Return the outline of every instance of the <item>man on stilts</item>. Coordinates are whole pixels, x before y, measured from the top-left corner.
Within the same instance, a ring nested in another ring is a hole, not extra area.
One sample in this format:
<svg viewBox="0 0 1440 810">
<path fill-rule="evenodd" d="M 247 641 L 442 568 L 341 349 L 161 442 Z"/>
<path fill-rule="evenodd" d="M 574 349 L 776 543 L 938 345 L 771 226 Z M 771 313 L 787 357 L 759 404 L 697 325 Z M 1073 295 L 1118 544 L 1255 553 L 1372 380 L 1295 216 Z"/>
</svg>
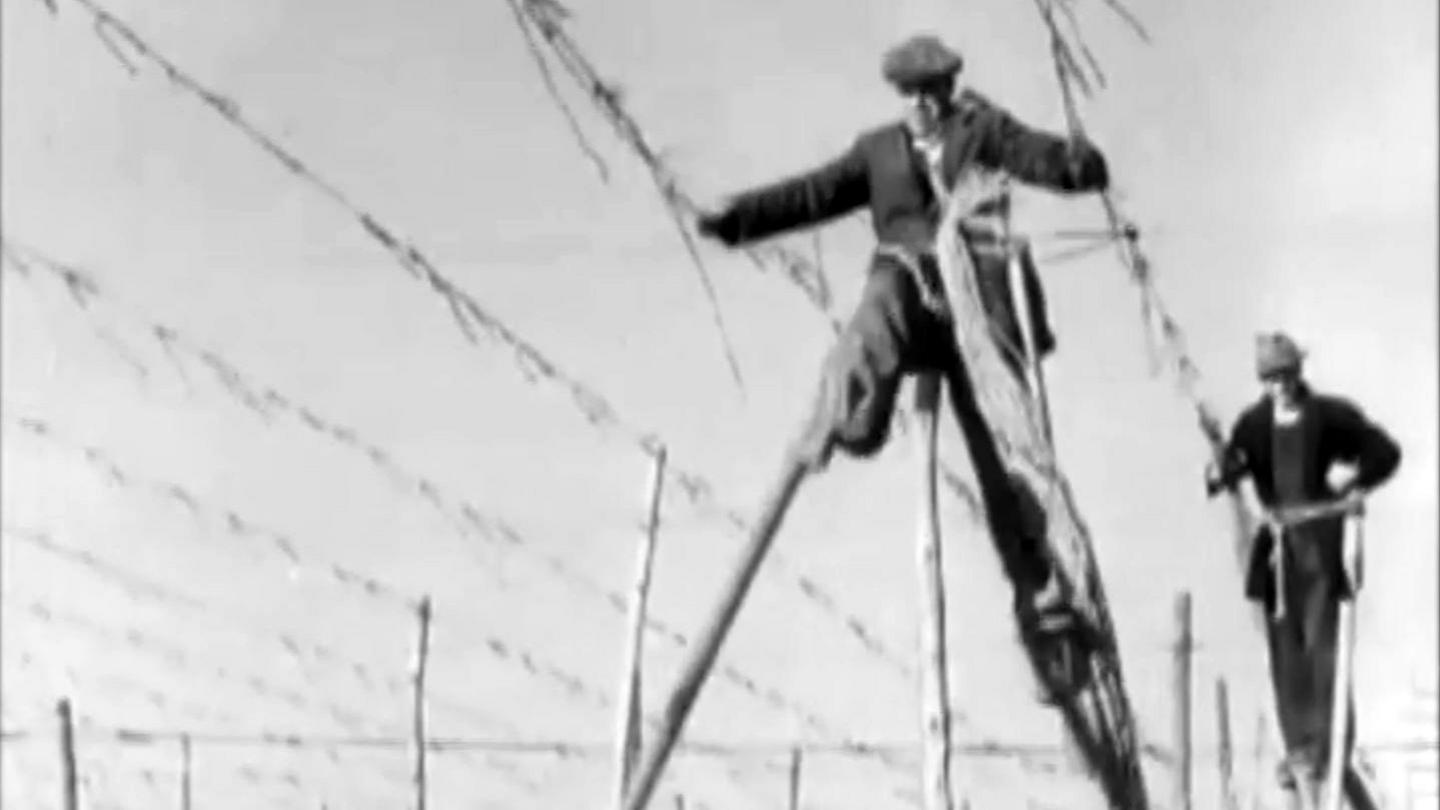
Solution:
<svg viewBox="0 0 1440 810">
<path fill-rule="evenodd" d="M 864 132 L 843 155 L 810 172 L 734 196 L 720 212 L 700 216 L 699 231 L 730 246 L 821 223 L 868 206 L 877 241 L 861 300 L 823 364 L 819 393 L 807 427 L 793 451 L 812 471 L 823 470 L 836 447 L 857 458 L 872 457 L 886 442 L 903 375 L 928 370 L 945 372 L 976 468 L 992 536 L 1015 590 L 1017 613 L 1033 626 L 1070 619 L 1071 611 L 1052 572 L 1043 531 L 1025 513 L 1032 508 L 1005 469 L 969 391 L 955 391 L 956 383 L 970 385 L 959 358 L 934 248 L 947 193 L 963 170 L 979 168 L 1056 192 L 1100 192 L 1108 186 L 1107 162 L 1093 145 L 1033 130 L 973 90 L 957 92 L 963 59 L 934 36 L 916 36 L 886 52 L 881 74 L 906 101 L 905 119 Z M 1010 297 L 1007 264 L 1012 246 L 1003 217 L 1008 217 L 1008 195 L 978 201 L 962 225 L 963 241 L 976 268 L 983 305 L 1003 357 L 1017 376 L 1022 374 L 1024 343 Z M 1022 263 L 1032 326 L 1031 344 L 1042 357 L 1055 347 L 1033 263 Z"/>
<path fill-rule="evenodd" d="M 860 303 L 824 364 L 816 403 L 798 440 L 790 447 L 782 471 L 706 625 L 690 649 L 657 730 L 627 788 L 624 810 L 645 809 L 745 596 L 804 477 L 824 469 L 837 448 L 859 459 L 874 455 L 886 442 L 903 375 L 922 372 L 928 382 L 944 381 L 976 471 L 991 536 L 1015 590 L 1015 607 L 1025 636 L 1071 634 L 1081 624 L 1050 558 L 1043 513 L 1018 474 L 1007 469 L 991 430 L 983 418 L 958 347 L 936 250 L 938 233 L 952 187 L 965 171 L 1007 175 L 1018 181 L 1062 192 L 1102 191 L 1108 184 L 1104 156 L 1090 144 L 1034 131 L 975 92 L 956 93 L 962 58 L 933 36 L 919 36 L 890 49 L 883 59 L 882 74 L 907 101 L 906 119 L 863 132 L 843 155 L 812 171 L 735 196 L 721 211 L 699 215 L 698 231 L 731 246 L 831 220 L 868 205 L 878 242 Z M 1016 317 L 994 317 L 1007 306 L 1005 200 L 999 194 L 966 201 L 971 220 L 962 224 L 965 245 L 982 277 L 980 287 L 993 337 L 1005 347 L 1024 345 Z M 1043 325 L 1030 336 L 1042 352 L 1054 346 Z M 1007 361 L 1018 376 L 1026 357 L 1012 353 Z M 1043 312 L 1031 302 L 1030 323 L 1044 323 Z"/>
<path fill-rule="evenodd" d="M 1350 401 L 1313 392 L 1302 378 L 1303 353 L 1290 337 L 1277 333 L 1257 337 L 1257 374 L 1266 390 L 1263 397 L 1238 417 L 1220 465 L 1206 476 L 1210 496 L 1235 487 L 1243 478 L 1250 477 L 1259 500 L 1271 516 L 1254 540 L 1245 581 L 1246 598 L 1260 602 L 1265 611 L 1268 650 L 1279 726 L 1287 754 L 1280 773 L 1282 787 L 1303 807 L 1315 807 L 1331 761 L 1341 762 L 1343 793 L 1353 808 L 1368 810 L 1376 805 L 1350 758 L 1355 736 L 1353 697 L 1346 693 L 1343 719 L 1334 710 L 1337 663 L 1350 652 L 1337 644 L 1342 602 L 1354 599 L 1361 584 L 1360 567 L 1346 557 L 1344 539 L 1346 517 L 1360 509 L 1364 496 L 1390 479 L 1400 464 L 1401 452 L 1395 441 Z M 1353 466 L 1353 475 L 1337 490 L 1329 481 L 1333 466 Z M 1343 722 L 1343 749 L 1333 761 L 1330 750 L 1335 721 Z M 1275 516 L 1300 514 L 1297 520 Z"/>
</svg>

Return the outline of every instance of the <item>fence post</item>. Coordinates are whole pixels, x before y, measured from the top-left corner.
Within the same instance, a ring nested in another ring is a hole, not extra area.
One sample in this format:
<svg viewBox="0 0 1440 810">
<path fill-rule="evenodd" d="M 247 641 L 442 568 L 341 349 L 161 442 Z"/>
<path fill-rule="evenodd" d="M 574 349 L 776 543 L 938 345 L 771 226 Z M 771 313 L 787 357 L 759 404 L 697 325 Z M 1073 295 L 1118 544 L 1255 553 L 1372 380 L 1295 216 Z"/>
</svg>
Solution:
<svg viewBox="0 0 1440 810">
<path fill-rule="evenodd" d="M 181 780 L 180 789 L 182 810 L 192 810 L 192 779 L 191 775 L 192 761 L 192 743 L 191 736 L 187 733 L 182 733 L 180 738 L 181 752 Z"/>
<path fill-rule="evenodd" d="M 800 786 L 802 759 L 802 749 L 796 745 L 791 752 L 789 775 L 789 792 L 787 810 L 800 810 Z"/>
<path fill-rule="evenodd" d="M 627 623 L 618 719 L 615 776 L 615 807 L 623 807 L 631 776 L 640 752 L 643 711 L 642 702 L 642 676 L 643 640 L 647 618 L 649 585 L 659 530 L 661 501 L 667 454 L 666 448 L 662 445 L 654 452 L 647 490 L 647 513 L 644 535 L 637 559 L 637 566 L 627 613 Z"/>
<path fill-rule="evenodd" d="M 432 610 L 431 599 L 427 594 L 420 602 L 417 611 L 419 622 L 419 634 L 413 674 L 413 742 L 415 805 L 418 810 L 426 810 L 427 788 L 427 742 L 425 700 L 425 685 L 429 648 L 429 641 Z"/>
<path fill-rule="evenodd" d="M 1262 804 L 1262 796 L 1269 781 L 1263 772 L 1268 728 L 1266 720 L 1265 711 L 1263 707 L 1257 712 L 1253 752 L 1254 758 L 1254 773 L 1250 806 L 1250 810 L 1261 810 Z"/>
<path fill-rule="evenodd" d="M 1192 810 L 1192 780 L 1193 770 L 1191 721 L 1192 675 L 1192 657 L 1193 651 L 1191 595 L 1187 590 L 1177 596 L 1175 607 L 1176 634 L 1174 674 L 1174 725 L 1176 760 L 1175 791 L 1173 806 L 1176 810 Z"/>
<path fill-rule="evenodd" d="M 1232 746 L 1230 714 L 1227 683 L 1223 677 L 1217 677 L 1215 685 L 1216 695 L 1218 752 L 1218 766 L 1223 810 L 1239 810 L 1238 799 L 1234 789 L 1233 774 L 1233 750 Z"/>
<path fill-rule="evenodd" d="M 57 703 L 56 710 L 59 723 L 62 785 L 62 810 L 78 810 L 78 784 L 72 708 L 68 698 L 62 698 Z"/>
<path fill-rule="evenodd" d="M 924 784 L 924 807 L 928 810 L 953 810 L 952 762 L 943 563 L 937 501 L 937 414 L 940 392 L 938 374 L 922 374 L 916 378 L 915 407 L 921 466 L 921 498 L 919 503 L 917 547 L 922 610 L 920 632 L 922 666 L 921 677 L 921 701 L 924 750 L 922 769 Z"/>
</svg>

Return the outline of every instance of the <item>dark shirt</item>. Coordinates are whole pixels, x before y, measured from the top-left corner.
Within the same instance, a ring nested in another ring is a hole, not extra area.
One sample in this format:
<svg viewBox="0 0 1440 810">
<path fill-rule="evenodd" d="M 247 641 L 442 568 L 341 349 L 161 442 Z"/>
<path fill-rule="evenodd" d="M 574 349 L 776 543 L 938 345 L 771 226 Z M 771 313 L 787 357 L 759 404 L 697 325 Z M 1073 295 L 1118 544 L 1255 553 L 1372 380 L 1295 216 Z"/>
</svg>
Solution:
<svg viewBox="0 0 1440 810">
<path fill-rule="evenodd" d="M 1273 433 L 1274 482 L 1273 486 L 1276 503 L 1280 505 L 1294 505 L 1308 502 L 1307 482 L 1311 477 L 1308 470 L 1302 414 L 1302 419 L 1288 425 L 1276 424 Z"/>
</svg>

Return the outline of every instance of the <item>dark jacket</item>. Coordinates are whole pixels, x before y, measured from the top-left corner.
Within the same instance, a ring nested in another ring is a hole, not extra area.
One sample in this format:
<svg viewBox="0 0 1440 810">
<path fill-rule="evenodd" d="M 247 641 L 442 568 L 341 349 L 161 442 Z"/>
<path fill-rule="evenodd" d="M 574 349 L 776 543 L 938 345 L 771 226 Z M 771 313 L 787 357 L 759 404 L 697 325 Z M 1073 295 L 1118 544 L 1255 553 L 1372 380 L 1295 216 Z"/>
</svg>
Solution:
<svg viewBox="0 0 1440 810">
<path fill-rule="evenodd" d="M 847 152 L 816 170 L 737 195 L 719 218 L 715 233 L 728 244 L 747 242 L 839 217 L 868 205 L 877 241 L 930 251 L 943 212 L 927 180 L 922 160 L 914 153 L 904 124 L 897 121 L 862 133 Z M 1101 191 L 1108 186 L 1108 170 L 1102 154 L 1090 144 L 1032 130 L 975 92 L 962 93 L 955 112 L 944 124 L 943 181 L 949 186 L 967 164 L 1006 172 L 1019 181 L 1061 192 Z"/>
<path fill-rule="evenodd" d="M 1309 477 L 1303 483 L 1304 495 L 1310 503 L 1331 500 L 1338 496 L 1326 479 L 1331 468 L 1339 462 L 1356 466 L 1354 485 L 1368 490 L 1384 483 L 1397 471 L 1402 455 L 1396 442 L 1349 401 L 1302 390 L 1301 447 L 1309 456 L 1304 465 Z M 1225 450 L 1220 484 L 1228 489 L 1248 475 L 1261 502 L 1267 507 L 1275 506 L 1273 451 L 1273 404 L 1264 397 L 1245 410 L 1236 421 Z M 1286 531 L 1299 533 L 1312 548 L 1299 558 L 1300 570 L 1322 570 L 1337 593 L 1350 594 L 1360 587 L 1361 573 L 1357 571 L 1353 582 L 1346 580 L 1341 554 L 1341 518 L 1315 521 Z M 1271 560 L 1275 540 L 1268 522 L 1262 523 L 1253 542 L 1245 576 L 1244 591 L 1247 598 L 1257 600 L 1272 608 L 1278 595 Z"/>
<path fill-rule="evenodd" d="M 1302 390 L 1304 446 L 1312 455 L 1307 465 L 1311 478 L 1306 483 L 1306 495 L 1317 502 L 1337 497 L 1325 479 L 1328 472 L 1336 463 L 1356 464 L 1355 485 L 1369 489 L 1386 482 L 1397 471 L 1401 458 L 1401 449 L 1384 430 L 1369 420 L 1357 406 L 1342 398 L 1311 393 Z M 1247 475 L 1251 478 L 1259 498 L 1266 507 L 1275 506 L 1272 454 L 1273 407 L 1269 400 L 1263 398 L 1244 411 L 1236 421 L 1226 448 L 1221 478 L 1225 485 L 1232 486 Z"/>
</svg>

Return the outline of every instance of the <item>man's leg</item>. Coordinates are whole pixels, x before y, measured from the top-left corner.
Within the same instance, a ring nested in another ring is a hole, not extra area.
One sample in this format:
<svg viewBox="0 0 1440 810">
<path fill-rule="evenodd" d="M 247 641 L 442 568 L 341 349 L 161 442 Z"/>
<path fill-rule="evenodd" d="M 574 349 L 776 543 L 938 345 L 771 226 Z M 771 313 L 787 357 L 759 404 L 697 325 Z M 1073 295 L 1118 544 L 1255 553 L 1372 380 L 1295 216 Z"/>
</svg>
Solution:
<svg viewBox="0 0 1440 810">
<path fill-rule="evenodd" d="M 1308 749 L 1307 708 L 1313 701 L 1311 690 L 1311 673 L 1306 665 L 1303 640 L 1304 617 L 1298 609 L 1296 597 L 1298 593 L 1293 576 L 1286 576 L 1282 588 L 1276 592 L 1276 598 L 1284 600 L 1284 617 L 1276 619 L 1273 614 L 1274 604 L 1267 605 L 1266 637 L 1276 716 L 1284 748 L 1281 775 L 1281 788 L 1308 797 L 1306 789 L 1313 778 L 1309 765 L 1311 757 Z M 1288 552 L 1293 544 L 1287 541 L 1285 565 L 1290 571 L 1294 569 L 1293 559 Z"/>
<path fill-rule="evenodd" d="M 917 288 L 906 269 L 893 260 L 880 258 L 871 269 L 859 303 L 824 362 L 818 392 L 808 424 L 795 452 L 814 469 L 823 469 L 836 447 L 857 458 L 867 458 L 878 452 L 886 442 L 903 373 L 914 368 L 918 325 L 924 313 Z"/>
<path fill-rule="evenodd" d="M 796 454 L 816 468 L 823 468 L 835 446 L 858 458 L 876 453 L 886 440 L 901 379 L 906 372 L 926 368 L 943 369 L 952 404 L 977 476 L 989 532 L 1016 594 L 1016 608 L 1027 621 L 1063 613 L 1064 601 L 1052 573 L 1046 540 L 1046 515 L 1040 500 L 1019 476 L 1010 474 L 978 405 L 962 360 L 957 353 L 952 327 L 923 307 L 917 285 L 907 269 L 891 259 L 881 258 L 872 270 L 856 310 L 825 362 L 816 406 Z M 928 261 L 923 269 L 938 281 L 938 268 Z"/>
</svg>

